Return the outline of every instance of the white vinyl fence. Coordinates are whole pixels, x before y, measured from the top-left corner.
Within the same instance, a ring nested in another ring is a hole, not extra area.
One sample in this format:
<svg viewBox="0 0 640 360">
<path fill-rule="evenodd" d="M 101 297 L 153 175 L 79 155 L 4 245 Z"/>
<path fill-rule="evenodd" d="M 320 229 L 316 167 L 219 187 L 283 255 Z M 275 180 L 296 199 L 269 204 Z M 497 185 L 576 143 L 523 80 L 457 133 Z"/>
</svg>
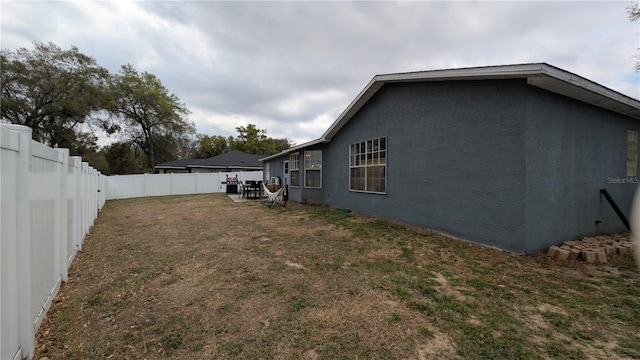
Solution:
<svg viewBox="0 0 640 360">
<path fill-rule="evenodd" d="M 111 176 L 106 177 L 106 200 L 140 197 L 174 195 L 198 194 L 222 192 L 226 192 L 226 182 L 227 176 L 236 178 L 240 181 L 254 180 L 261 181 L 263 176 L 263 171 L 249 171 L 245 172 L 195 173 L 165 174 L 150 174 Z"/>
<path fill-rule="evenodd" d="M 105 201 L 105 177 L 91 167 L 79 157 L 69 157 L 68 149 L 52 149 L 32 140 L 32 130 L 23 126 L 2 124 L 0 130 L 0 360 L 11 359 L 33 358 L 35 350 L 35 334 L 60 287 L 62 281 L 66 281 L 69 267 Z"/>
</svg>

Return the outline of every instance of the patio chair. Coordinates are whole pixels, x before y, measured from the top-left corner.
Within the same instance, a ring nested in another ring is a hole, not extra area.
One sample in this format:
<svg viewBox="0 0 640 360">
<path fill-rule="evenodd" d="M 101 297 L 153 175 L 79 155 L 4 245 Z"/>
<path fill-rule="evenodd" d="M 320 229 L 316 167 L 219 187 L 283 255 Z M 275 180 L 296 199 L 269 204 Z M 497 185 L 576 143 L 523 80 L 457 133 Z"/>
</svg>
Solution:
<svg viewBox="0 0 640 360">
<path fill-rule="evenodd" d="M 262 184 L 263 190 L 268 197 L 269 207 L 273 206 L 275 204 L 281 204 L 285 207 L 288 200 L 287 186 L 286 185 L 274 192 L 270 191 L 265 184 Z"/>
<path fill-rule="evenodd" d="M 242 198 L 253 199 L 261 199 L 262 181 L 247 180 L 242 186 Z"/>
</svg>

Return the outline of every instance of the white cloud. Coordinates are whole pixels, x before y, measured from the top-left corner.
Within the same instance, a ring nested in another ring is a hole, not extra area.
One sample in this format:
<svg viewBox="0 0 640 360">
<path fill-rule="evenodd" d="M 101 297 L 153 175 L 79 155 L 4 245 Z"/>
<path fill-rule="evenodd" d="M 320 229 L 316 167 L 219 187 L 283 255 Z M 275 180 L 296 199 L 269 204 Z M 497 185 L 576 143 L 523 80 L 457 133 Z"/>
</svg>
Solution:
<svg viewBox="0 0 640 360">
<path fill-rule="evenodd" d="M 320 105 L 326 107 L 330 107 L 332 103 L 344 101 L 346 97 L 344 93 L 335 89 L 327 89 L 329 90 L 314 92 L 304 92 L 292 94 L 288 97 L 280 100 L 276 102 L 275 107 L 277 111 L 285 115 L 292 116 L 302 116 L 306 113 L 307 109 Z M 308 119 L 300 119 L 304 121 Z"/>
<path fill-rule="evenodd" d="M 2 49 L 29 47 L 32 41 L 51 41 L 64 48 L 74 45 L 111 71 L 117 71 L 122 64 L 131 63 L 136 69 L 153 73 L 188 106 L 199 132 L 211 135 L 235 135 L 235 127 L 253 123 L 273 137 L 288 137 L 302 143 L 319 137 L 375 74 L 447 68 L 534 62 L 547 62 L 639 99 L 640 80 L 634 71 L 632 58 L 639 46 L 640 25 L 627 20 L 626 2 L 359 2 L 275 2 L 149 1 L 51 2 L 1 2 Z"/>
</svg>

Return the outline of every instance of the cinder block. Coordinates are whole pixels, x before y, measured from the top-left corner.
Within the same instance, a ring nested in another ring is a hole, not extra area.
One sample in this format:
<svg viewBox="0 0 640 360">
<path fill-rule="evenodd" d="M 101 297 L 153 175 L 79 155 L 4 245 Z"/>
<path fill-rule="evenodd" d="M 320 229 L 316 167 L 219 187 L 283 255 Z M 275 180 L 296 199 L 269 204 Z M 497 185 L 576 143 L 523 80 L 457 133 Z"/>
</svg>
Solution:
<svg viewBox="0 0 640 360">
<path fill-rule="evenodd" d="M 554 245 L 550 247 L 548 251 L 547 256 L 553 259 L 555 259 L 556 256 L 558 251 L 560 250 L 560 248 Z"/>
<path fill-rule="evenodd" d="M 556 259 L 559 260 L 563 261 L 568 260 L 570 254 L 570 250 L 568 250 L 560 248 L 559 250 L 558 248 L 556 255 Z"/>
<path fill-rule="evenodd" d="M 622 245 L 616 245 L 616 249 L 619 254 L 627 254 L 628 250 L 628 248 Z"/>
<path fill-rule="evenodd" d="M 607 263 L 607 256 L 605 252 L 598 252 L 597 255 L 597 262 L 603 264 Z"/>
<path fill-rule="evenodd" d="M 597 258 L 597 253 L 592 251 L 583 251 L 582 254 L 584 259 L 589 263 L 595 263 Z"/>
<path fill-rule="evenodd" d="M 581 253 L 582 252 L 578 249 L 572 248 L 569 255 L 569 260 L 575 260 L 579 259 Z"/>
<path fill-rule="evenodd" d="M 615 247 L 610 245 L 609 244 L 606 248 L 605 246 L 605 253 L 608 255 L 613 255 L 617 252 Z"/>
</svg>

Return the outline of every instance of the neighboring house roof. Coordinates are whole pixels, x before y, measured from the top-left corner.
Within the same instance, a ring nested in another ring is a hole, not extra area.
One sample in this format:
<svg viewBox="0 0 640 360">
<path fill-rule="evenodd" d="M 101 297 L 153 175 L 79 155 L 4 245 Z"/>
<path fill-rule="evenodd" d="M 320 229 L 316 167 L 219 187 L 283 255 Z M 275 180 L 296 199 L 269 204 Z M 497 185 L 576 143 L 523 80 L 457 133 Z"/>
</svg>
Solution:
<svg viewBox="0 0 640 360">
<path fill-rule="evenodd" d="M 222 169 L 226 168 L 243 169 L 262 169 L 262 164 L 259 159 L 265 156 L 263 155 L 248 154 L 237 150 L 236 150 L 209 158 L 205 159 L 201 159 L 193 164 L 187 165 L 188 168 L 215 168 Z"/>
<path fill-rule="evenodd" d="M 187 165 L 188 165 L 199 161 L 203 159 L 198 159 L 189 158 L 185 159 L 180 159 L 172 161 L 171 161 L 161 164 L 155 166 L 156 169 L 186 169 Z"/>
<path fill-rule="evenodd" d="M 156 169 L 181 170 L 186 170 L 190 168 L 232 169 L 262 170 L 262 164 L 259 159 L 265 156 L 261 155 L 248 154 L 237 150 L 236 150 L 205 159 L 179 159 L 154 166 Z"/>
<path fill-rule="evenodd" d="M 545 63 L 522 64 L 437 70 L 403 73 L 376 75 L 358 95 L 329 128 L 319 139 L 293 147 L 278 154 L 260 159 L 262 161 L 277 157 L 313 145 L 329 142 L 338 132 L 377 92 L 385 83 L 407 82 L 510 79 L 525 78 L 528 84 L 552 92 L 640 120 L 640 101 L 598 84 L 580 76 Z"/>
</svg>

